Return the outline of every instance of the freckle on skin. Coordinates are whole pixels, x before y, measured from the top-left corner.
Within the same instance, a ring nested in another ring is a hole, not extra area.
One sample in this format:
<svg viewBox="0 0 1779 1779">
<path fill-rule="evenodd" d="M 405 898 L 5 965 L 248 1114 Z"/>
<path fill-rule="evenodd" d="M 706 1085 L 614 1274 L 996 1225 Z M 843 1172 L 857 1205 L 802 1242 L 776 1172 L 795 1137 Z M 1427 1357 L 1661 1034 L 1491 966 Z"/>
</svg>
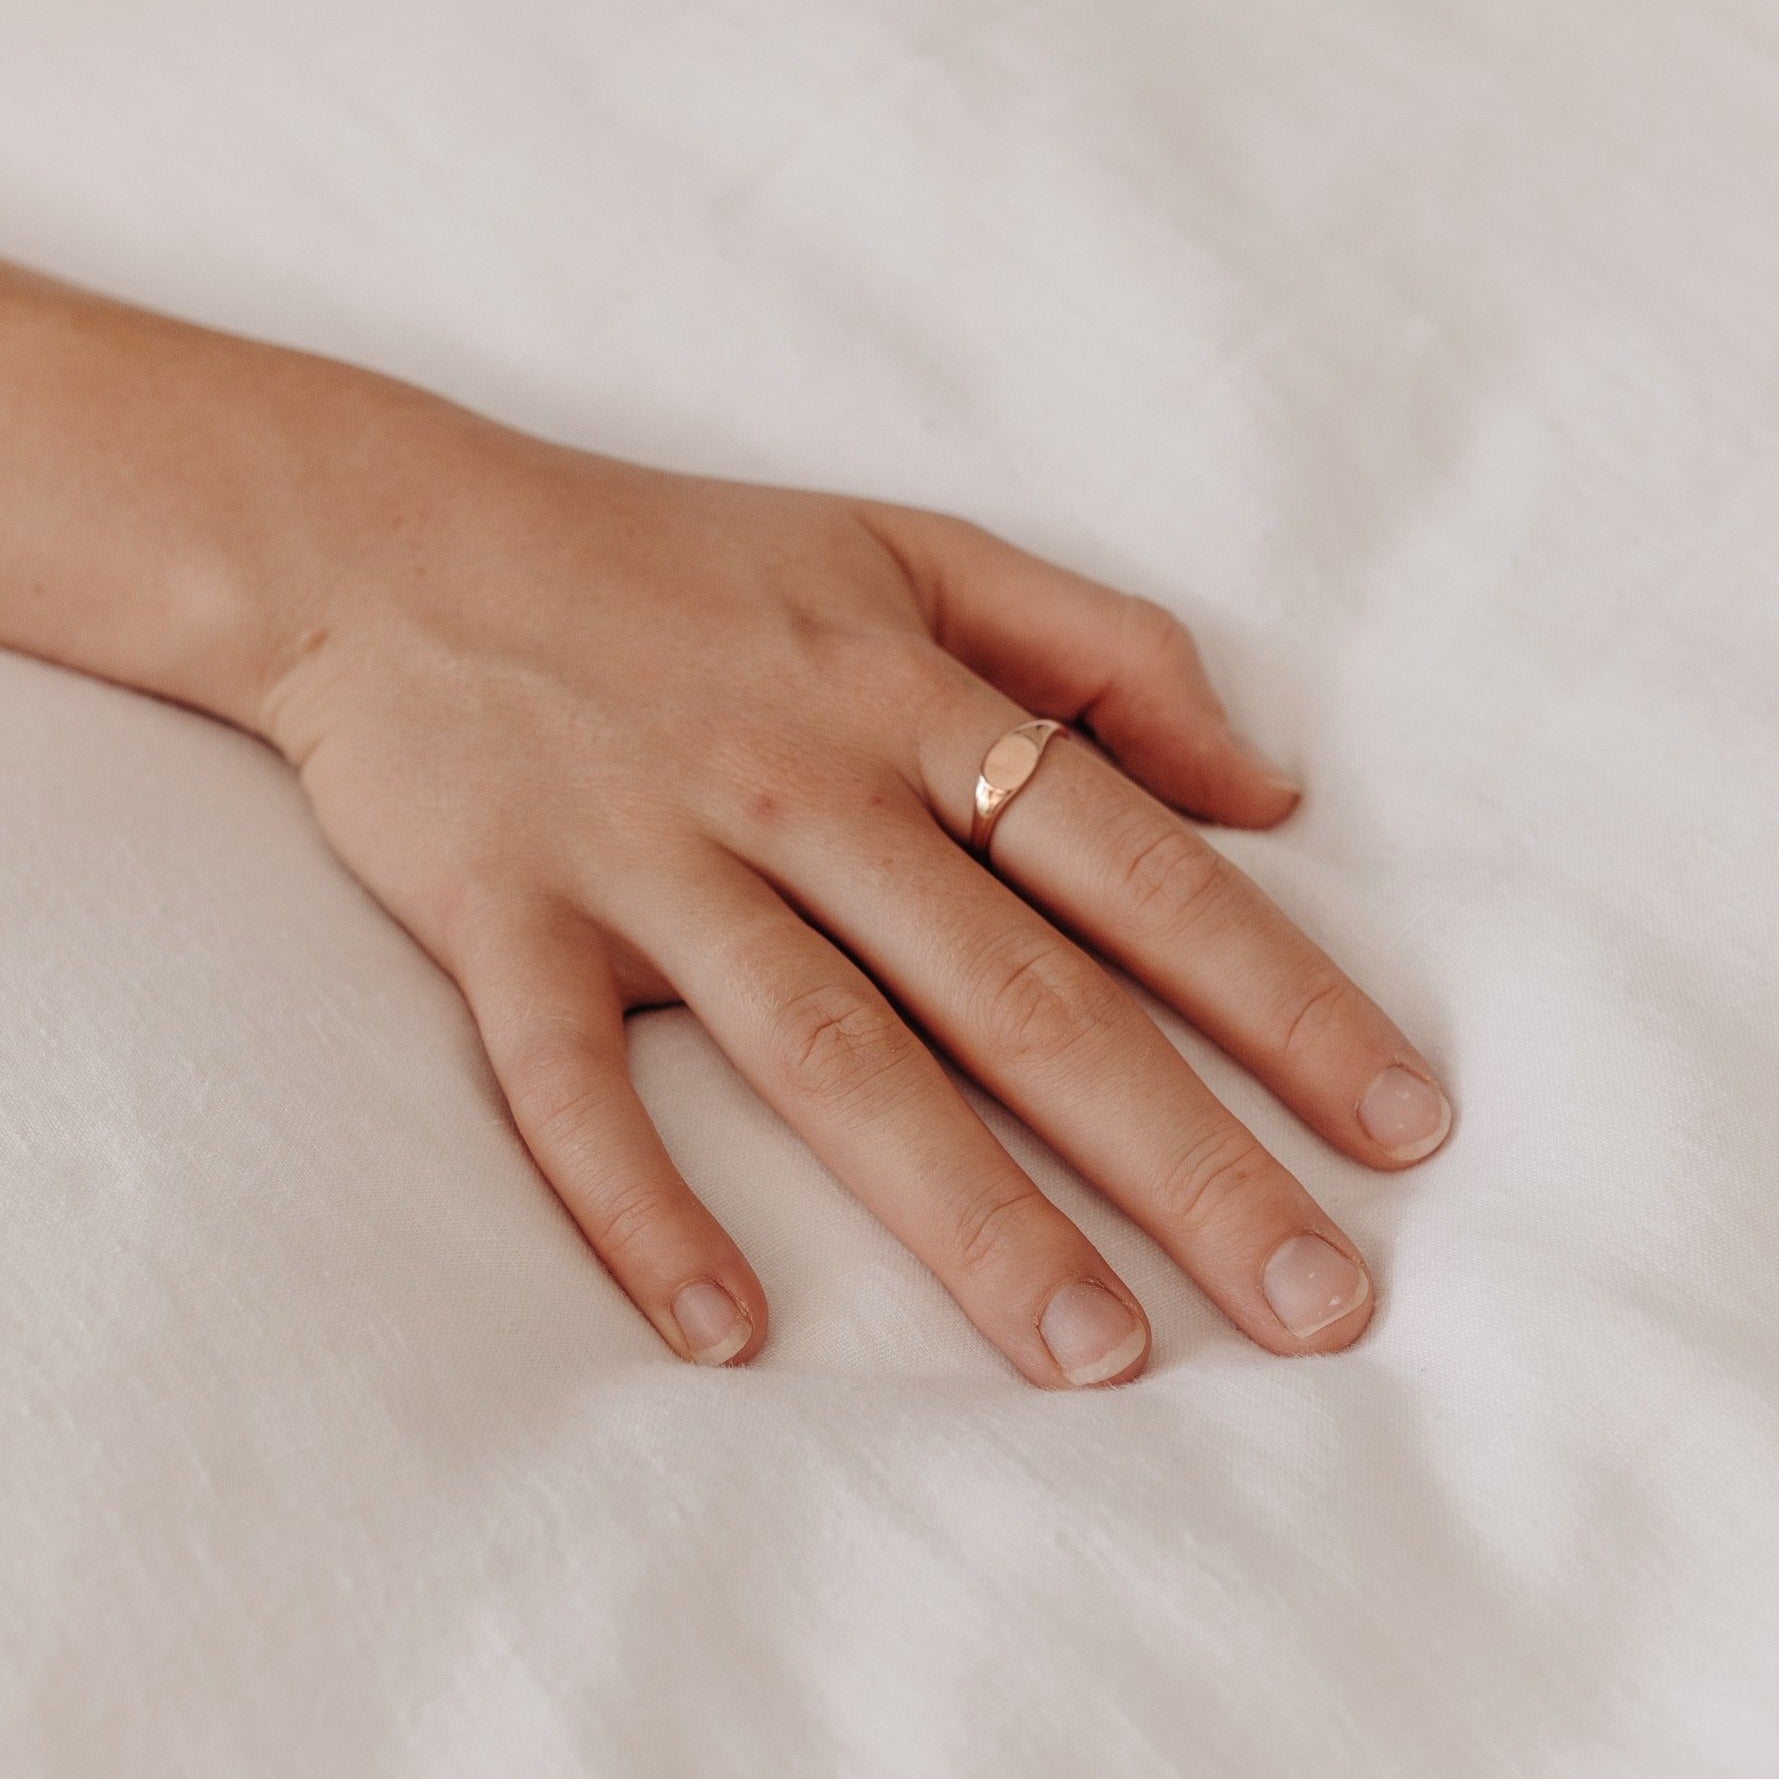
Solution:
<svg viewBox="0 0 1779 1779">
<path fill-rule="evenodd" d="M 769 823 L 776 819 L 780 811 L 780 801 L 774 793 L 762 790 L 755 793 L 752 799 L 752 809 L 754 817 L 762 823 Z"/>
</svg>

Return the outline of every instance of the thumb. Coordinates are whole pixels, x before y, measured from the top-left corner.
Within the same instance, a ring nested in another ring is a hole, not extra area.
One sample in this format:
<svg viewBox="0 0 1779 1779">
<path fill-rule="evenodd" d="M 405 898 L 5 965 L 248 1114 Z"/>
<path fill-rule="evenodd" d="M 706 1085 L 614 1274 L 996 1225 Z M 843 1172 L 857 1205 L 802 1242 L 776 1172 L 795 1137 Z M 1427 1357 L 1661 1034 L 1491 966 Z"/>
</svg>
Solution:
<svg viewBox="0 0 1779 1779">
<path fill-rule="evenodd" d="M 1242 827 L 1270 827 L 1291 812 L 1301 795 L 1293 781 L 1232 729 L 1185 626 L 1161 605 L 1098 583 L 1040 559 L 965 521 L 917 510 L 872 506 L 866 523 L 896 558 L 921 598 L 936 641 L 977 673 L 1033 713 L 1083 724 L 1131 776 L 1161 799 L 1206 819 Z"/>
</svg>

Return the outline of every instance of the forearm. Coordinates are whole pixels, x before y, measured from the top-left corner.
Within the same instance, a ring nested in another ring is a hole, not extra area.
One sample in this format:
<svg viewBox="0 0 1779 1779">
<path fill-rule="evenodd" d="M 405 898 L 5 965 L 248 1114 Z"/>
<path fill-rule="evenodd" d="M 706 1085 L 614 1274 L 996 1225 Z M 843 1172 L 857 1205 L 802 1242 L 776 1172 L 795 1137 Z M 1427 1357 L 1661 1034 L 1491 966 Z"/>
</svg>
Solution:
<svg viewBox="0 0 1779 1779">
<path fill-rule="evenodd" d="M 412 421 L 456 412 L 432 397 L 325 360 L 253 343 L 143 313 L 0 264 L 0 643 L 185 703 L 259 730 L 266 691 L 286 658 L 324 625 L 343 570 L 339 538 L 400 531 L 426 492 L 426 473 L 406 447 L 451 429 Z"/>
</svg>

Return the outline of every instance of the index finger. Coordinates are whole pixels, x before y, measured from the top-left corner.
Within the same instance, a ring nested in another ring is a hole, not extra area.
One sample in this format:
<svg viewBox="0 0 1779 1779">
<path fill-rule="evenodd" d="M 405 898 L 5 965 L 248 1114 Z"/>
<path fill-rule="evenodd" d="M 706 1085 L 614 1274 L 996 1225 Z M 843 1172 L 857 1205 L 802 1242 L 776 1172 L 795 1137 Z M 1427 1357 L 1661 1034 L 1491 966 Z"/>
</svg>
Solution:
<svg viewBox="0 0 1779 1779">
<path fill-rule="evenodd" d="M 1451 1106 L 1428 1064 L 1387 1016 L 1241 872 L 1184 820 L 1091 750 L 1059 738 L 993 831 L 993 866 L 1061 924 L 1122 965 L 1259 1078 L 1316 1131 L 1344 1152 L 1375 1168 L 1401 1168 L 1425 1158 L 1443 1143 L 1452 1125 Z M 936 769 L 945 820 L 969 831 L 955 806 L 957 783 L 976 771 L 971 749 L 994 741 L 999 700 L 949 744 L 957 763 Z"/>
</svg>

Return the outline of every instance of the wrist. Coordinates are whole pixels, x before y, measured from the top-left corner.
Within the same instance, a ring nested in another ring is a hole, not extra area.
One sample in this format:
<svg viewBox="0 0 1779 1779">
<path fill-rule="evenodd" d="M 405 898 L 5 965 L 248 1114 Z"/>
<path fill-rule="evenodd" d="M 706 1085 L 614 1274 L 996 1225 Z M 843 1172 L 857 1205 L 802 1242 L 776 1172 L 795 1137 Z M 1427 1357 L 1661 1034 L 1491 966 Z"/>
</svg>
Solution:
<svg viewBox="0 0 1779 1779">
<path fill-rule="evenodd" d="M 460 519 L 452 492 L 463 482 L 463 436 L 488 426 L 437 398 L 363 370 L 305 355 L 256 346 L 240 348 L 254 360 L 231 368 L 237 396 L 225 428 L 226 463 L 206 490 L 207 523 L 199 529 L 173 593 L 179 609 L 176 696 L 231 722 L 288 753 L 277 725 L 278 691 L 295 668 L 330 643 L 348 644 L 407 592 L 436 578 Z"/>
<path fill-rule="evenodd" d="M 266 696 L 286 665 L 334 622 L 338 607 L 403 572 L 402 556 L 448 512 L 447 441 L 484 424 L 423 393 L 339 364 L 166 320 L 0 266 L 0 643 L 201 709 L 268 738 Z"/>
</svg>

